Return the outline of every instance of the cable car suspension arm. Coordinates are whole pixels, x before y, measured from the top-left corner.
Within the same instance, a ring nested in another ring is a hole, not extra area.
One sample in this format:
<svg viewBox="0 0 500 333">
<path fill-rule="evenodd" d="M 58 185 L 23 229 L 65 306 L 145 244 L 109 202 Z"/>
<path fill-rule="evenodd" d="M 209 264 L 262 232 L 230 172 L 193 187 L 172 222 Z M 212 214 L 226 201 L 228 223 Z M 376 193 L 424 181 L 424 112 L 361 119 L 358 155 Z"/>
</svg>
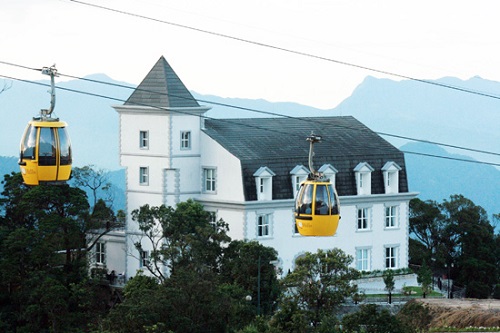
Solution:
<svg viewBox="0 0 500 333">
<path fill-rule="evenodd" d="M 50 108 L 48 109 L 42 109 L 41 111 L 41 115 L 43 118 L 46 117 L 50 117 L 55 107 L 55 81 L 53 77 L 58 76 L 57 71 L 54 64 L 53 66 L 49 67 L 43 67 L 41 71 L 43 73 L 41 74 L 49 75 L 51 78 L 51 91 L 50 89 L 51 99 Z"/>
<path fill-rule="evenodd" d="M 322 176 L 319 172 L 314 169 L 313 162 L 313 158 L 314 154 L 313 147 L 314 143 L 319 142 L 322 140 L 321 136 L 315 135 L 312 131 L 311 135 L 306 138 L 306 140 L 310 142 L 309 159 L 309 167 L 310 173 L 312 178 L 317 179 L 321 177 Z"/>
</svg>

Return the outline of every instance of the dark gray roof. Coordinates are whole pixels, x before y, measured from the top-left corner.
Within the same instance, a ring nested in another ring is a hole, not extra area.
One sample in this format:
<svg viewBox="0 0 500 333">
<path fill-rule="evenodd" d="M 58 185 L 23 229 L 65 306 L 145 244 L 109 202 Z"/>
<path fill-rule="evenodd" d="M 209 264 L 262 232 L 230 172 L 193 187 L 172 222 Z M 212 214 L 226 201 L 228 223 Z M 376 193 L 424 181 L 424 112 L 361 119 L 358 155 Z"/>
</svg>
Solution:
<svg viewBox="0 0 500 333">
<path fill-rule="evenodd" d="M 125 105 L 129 105 L 148 106 L 166 108 L 193 107 L 200 106 L 162 55 L 157 62 L 139 85 L 134 91 L 125 103 Z"/>
<path fill-rule="evenodd" d="M 397 163 L 402 169 L 399 173 L 400 184 L 399 192 L 408 192 L 404 154 L 367 127 L 351 116 L 338 117 L 278 118 L 222 119 L 206 119 L 204 132 L 212 138 L 241 161 L 245 195 L 247 201 L 257 200 L 254 173 L 261 167 L 266 166 L 277 174 L 273 178 L 273 199 L 289 199 L 293 197 L 290 171 L 297 165 L 303 165 L 308 168 L 309 143 L 306 139 L 312 132 L 322 137 L 322 142 L 315 144 L 314 168 L 318 169 L 325 164 L 330 164 L 337 169 L 336 185 L 339 196 L 356 195 L 355 177 L 353 169 L 361 162 L 368 162 L 375 170 L 372 174 L 372 194 L 384 194 L 384 183 L 381 169 L 389 160 Z"/>
</svg>

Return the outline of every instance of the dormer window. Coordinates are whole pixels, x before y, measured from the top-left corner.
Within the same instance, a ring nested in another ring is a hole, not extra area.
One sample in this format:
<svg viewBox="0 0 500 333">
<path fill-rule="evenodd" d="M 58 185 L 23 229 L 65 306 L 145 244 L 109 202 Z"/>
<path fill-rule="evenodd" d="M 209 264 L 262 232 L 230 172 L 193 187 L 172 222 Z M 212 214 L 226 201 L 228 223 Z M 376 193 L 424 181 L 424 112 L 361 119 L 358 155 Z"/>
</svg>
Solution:
<svg viewBox="0 0 500 333">
<path fill-rule="evenodd" d="M 275 176 L 275 173 L 267 167 L 261 167 L 252 175 L 255 177 L 257 194 L 257 200 L 272 200 L 272 177 Z"/>
<path fill-rule="evenodd" d="M 324 164 L 323 166 L 318 169 L 318 171 L 324 175 L 325 177 L 329 179 L 331 184 L 335 187 L 336 187 L 336 175 L 338 172 L 339 171 L 332 166 L 333 165 L 328 164 Z"/>
<path fill-rule="evenodd" d="M 384 182 L 385 194 L 395 193 L 399 193 L 399 172 L 402 168 L 399 165 L 392 161 L 385 164 L 382 168 Z"/>
<path fill-rule="evenodd" d="M 309 170 L 305 167 L 302 165 L 297 165 L 292 169 L 290 173 L 292 176 L 292 183 L 293 191 L 294 198 L 295 198 L 297 194 L 300 187 L 300 184 L 306 180 L 307 180 L 308 174 L 309 174 Z"/>
<path fill-rule="evenodd" d="M 374 168 L 370 166 L 367 162 L 362 162 L 357 165 L 354 169 L 356 179 L 357 195 L 367 195 L 371 194 L 371 174 L 374 170 Z"/>
</svg>

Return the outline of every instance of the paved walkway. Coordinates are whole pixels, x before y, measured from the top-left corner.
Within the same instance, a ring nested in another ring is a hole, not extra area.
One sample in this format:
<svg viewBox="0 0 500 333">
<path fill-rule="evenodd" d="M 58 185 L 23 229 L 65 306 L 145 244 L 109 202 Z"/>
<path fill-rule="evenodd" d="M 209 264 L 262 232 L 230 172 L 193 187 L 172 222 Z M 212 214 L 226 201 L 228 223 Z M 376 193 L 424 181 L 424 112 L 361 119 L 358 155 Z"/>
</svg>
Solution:
<svg viewBox="0 0 500 333">
<path fill-rule="evenodd" d="M 382 277 L 376 277 L 372 278 L 363 278 L 357 281 L 358 289 L 366 294 L 384 294 L 388 292 L 385 289 L 385 284 Z M 394 276 L 395 288 L 394 293 L 400 293 L 404 286 L 418 286 L 416 274 L 407 274 L 405 275 L 398 275 Z"/>
</svg>

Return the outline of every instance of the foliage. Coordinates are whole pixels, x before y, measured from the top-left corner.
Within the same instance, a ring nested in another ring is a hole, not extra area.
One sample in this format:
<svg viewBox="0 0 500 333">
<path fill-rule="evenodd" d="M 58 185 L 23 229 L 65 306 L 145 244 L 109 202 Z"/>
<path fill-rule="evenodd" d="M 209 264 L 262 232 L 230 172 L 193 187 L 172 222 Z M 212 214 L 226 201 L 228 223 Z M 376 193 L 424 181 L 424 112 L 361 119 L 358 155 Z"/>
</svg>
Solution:
<svg viewBox="0 0 500 333">
<path fill-rule="evenodd" d="M 375 333 L 399 333 L 412 332 L 395 316 L 391 315 L 387 309 L 380 309 L 376 304 L 367 304 L 361 305 L 358 312 L 344 316 L 342 320 L 343 332 L 352 333 L 358 332 Z"/>
<path fill-rule="evenodd" d="M 294 309 L 298 310 L 289 314 L 293 316 L 299 316 L 296 321 L 299 323 L 311 323 L 314 327 L 318 327 L 322 320 L 334 313 L 347 297 L 350 297 L 357 292 L 357 286 L 350 283 L 360 276 L 359 272 L 350 266 L 352 262 L 352 257 L 344 253 L 341 249 L 336 248 L 328 251 L 319 250 L 315 253 L 307 253 L 296 260 L 296 268 L 283 279 L 283 284 L 285 289 L 281 302 L 282 307 L 278 313 L 282 312 L 284 304 L 288 304 L 288 309 Z M 281 320 L 277 324 L 282 326 L 285 325 Z"/>
<path fill-rule="evenodd" d="M 112 202 L 112 197 L 110 191 L 112 185 L 109 179 L 106 171 L 101 169 L 97 169 L 92 165 L 81 167 L 73 167 L 72 172 L 72 181 L 76 187 L 89 189 L 92 195 L 92 206 L 94 207 L 99 199 L 99 198 L 109 204 L 113 203 Z"/>
<path fill-rule="evenodd" d="M 494 234 L 494 229 L 488 220 L 484 209 L 461 195 L 452 195 L 449 200 L 444 200 L 442 204 L 431 201 L 424 202 L 418 199 L 410 200 L 410 228 L 411 234 L 420 244 L 410 243 L 410 256 L 412 260 L 418 258 L 420 265 L 425 261 L 431 264 L 431 269 L 436 273 L 443 273 L 447 271 L 446 267 L 454 266 L 451 272 L 451 277 L 456 283 L 466 286 L 466 297 L 485 298 L 490 296 L 494 286 L 499 280 L 499 265 L 500 261 L 499 236 Z M 418 250 L 426 255 L 418 255 Z"/>
<path fill-rule="evenodd" d="M 388 291 L 389 303 L 390 305 L 392 302 L 392 294 L 395 288 L 394 274 L 393 270 L 389 269 L 388 269 L 384 271 L 383 276 L 383 281 L 385 285 L 385 290 Z"/>
<path fill-rule="evenodd" d="M 417 282 L 421 285 L 423 297 L 425 298 L 431 291 L 432 279 L 432 273 L 430 269 L 427 265 L 425 260 L 423 264 L 420 268 L 417 275 Z"/>
<path fill-rule="evenodd" d="M 432 318 L 429 309 L 425 306 L 415 300 L 411 300 L 404 305 L 397 315 L 398 319 L 408 327 L 412 328 L 418 332 L 426 332 L 430 325 Z"/>
<path fill-rule="evenodd" d="M 410 220 L 410 233 L 426 250 L 419 253 L 423 256 L 422 261 L 430 261 L 431 258 L 436 258 L 438 250 L 440 252 L 440 246 L 443 240 L 446 225 L 443 214 L 437 202 L 429 200 L 425 202 L 417 198 L 410 200 L 410 212 L 409 216 Z"/>
<path fill-rule="evenodd" d="M 163 267 L 167 266 L 172 274 L 177 268 L 188 267 L 201 271 L 206 270 L 216 271 L 219 267 L 222 255 L 222 245 L 229 242 L 231 238 L 227 235 L 228 227 L 222 219 L 212 224 L 210 213 L 204 210 L 201 204 L 190 199 L 178 204 L 176 209 L 162 205 L 157 207 L 146 205 L 140 207 L 132 212 L 132 220 L 137 221 L 139 225 L 139 229 L 144 235 L 135 244 L 136 248 L 141 252 L 147 241 L 152 249 L 150 256 L 150 262 L 147 266 L 148 271 L 163 282 L 167 279 L 164 273 Z"/>
<path fill-rule="evenodd" d="M 275 249 L 264 246 L 256 241 L 241 241 L 237 240 L 232 242 L 225 248 L 221 264 L 221 271 L 222 281 L 229 284 L 233 283 L 238 285 L 247 290 L 252 299 L 251 301 L 255 308 L 257 315 L 271 315 L 274 309 L 280 292 L 280 287 L 275 266 L 271 262 L 277 261 L 277 253 Z"/>
<path fill-rule="evenodd" d="M 146 205 L 133 212 L 132 217 L 138 224 L 140 230 L 144 232 L 144 238 L 136 241 L 136 247 L 140 250 L 144 247 L 152 248 L 148 271 L 154 278 L 139 274 L 126 285 L 124 302 L 112 310 L 105 322 L 105 328 L 112 332 L 147 332 L 166 331 L 193 332 L 208 331 L 219 332 L 240 330 L 248 327 L 261 307 L 267 315 L 271 313 L 279 291 L 279 286 L 274 268 L 269 261 L 276 260 L 277 254 L 275 250 L 264 246 L 256 242 L 231 241 L 227 234 L 227 225 L 224 221 L 212 222 L 209 213 L 204 210 L 202 204 L 190 200 L 178 204 L 176 208 L 163 206 L 153 207 Z M 252 296 L 252 303 L 247 300 L 248 295 Z M 261 299 L 260 306 L 258 302 L 259 294 Z M 169 268 L 166 275 L 164 267 Z"/>
<path fill-rule="evenodd" d="M 1 330 L 24 332 L 38 331 L 69 332 L 83 330 L 87 327 L 96 323 L 104 314 L 111 296 L 109 290 L 102 290 L 99 285 L 88 279 L 86 248 L 86 233 L 89 229 L 89 207 L 86 195 L 82 190 L 65 185 L 26 187 L 19 172 L 4 176 L 4 188 L 0 202 L 1 221 L 0 230 L 0 289 L 2 293 L 2 301 L 0 305 L 0 313 L 9 315 L 2 319 Z"/>
</svg>

